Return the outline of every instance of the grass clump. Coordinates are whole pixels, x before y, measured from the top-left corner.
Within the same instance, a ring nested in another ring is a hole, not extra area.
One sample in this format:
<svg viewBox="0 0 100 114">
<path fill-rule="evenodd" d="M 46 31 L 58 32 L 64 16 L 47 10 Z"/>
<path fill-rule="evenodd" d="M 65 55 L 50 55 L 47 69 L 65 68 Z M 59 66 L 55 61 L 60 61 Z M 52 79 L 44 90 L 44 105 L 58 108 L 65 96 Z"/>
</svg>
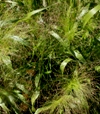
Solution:
<svg viewBox="0 0 100 114">
<path fill-rule="evenodd" d="M 0 75 L 0 109 L 0 113 L 4 113 L 10 114 L 14 113 L 16 114 L 33 113 L 37 114 L 41 113 L 46 114 L 67 114 L 65 113 L 72 114 L 99 114 L 99 110 L 100 102 L 99 98 L 100 94 L 99 91 L 100 87 L 99 83 L 100 65 L 99 59 L 100 59 L 99 49 L 100 45 L 99 34 L 100 29 L 99 25 L 100 23 L 99 19 L 100 15 L 99 14 L 100 6 L 98 0 L 92 1 L 79 1 L 73 0 L 69 1 L 65 0 L 52 1 L 48 0 L 39 0 L 39 2 L 30 0 L 22 0 L 24 1 L 16 0 L 11 1 L 0 1 Z"/>
</svg>

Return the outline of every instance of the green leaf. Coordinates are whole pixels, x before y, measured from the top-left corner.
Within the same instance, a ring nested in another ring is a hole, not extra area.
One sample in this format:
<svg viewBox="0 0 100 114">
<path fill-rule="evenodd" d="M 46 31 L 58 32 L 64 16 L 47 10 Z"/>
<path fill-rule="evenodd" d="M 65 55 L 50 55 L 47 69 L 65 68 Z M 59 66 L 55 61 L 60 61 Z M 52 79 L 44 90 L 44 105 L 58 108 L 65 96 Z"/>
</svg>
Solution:
<svg viewBox="0 0 100 114">
<path fill-rule="evenodd" d="M 60 42 L 63 42 L 62 38 L 55 32 L 54 31 L 50 31 L 49 33 Z"/>
<path fill-rule="evenodd" d="M 32 110 L 33 111 L 35 111 L 34 104 L 36 100 L 40 94 L 40 91 L 35 91 L 35 94 L 34 92 L 31 98 Z"/>
<path fill-rule="evenodd" d="M 96 70 L 99 74 L 100 72 L 100 66 L 95 66 L 95 72 Z"/>
<path fill-rule="evenodd" d="M 3 110 L 8 114 L 9 114 L 9 110 L 6 106 L 5 103 L 0 103 L 0 108 L 1 106 Z"/>
<path fill-rule="evenodd" d="M 45 106 L 36 110 L 35 114 L 38 114 L 42 112 L 50 109 L 51 107 L 51 105 L 47 106 Z"/>
<path fill-rule="evenodd" d="M 21 95 L 19 90 L 18 90 L 14 90 L 14 94 L 15 93 L 17 98 L 23 102 L 26 103 L 24 96 L 22 94 Z"/>
<path fill-rule="evenodd" d="M 64 71 L 64 70 L 67 64 L 71 61 L 73 60 L 70 58 L 65 59 L 63 62 L 62 62 L 60 66 L 60 69 L 63 75 Z"/>
<path fill-rule="evenodd" d="M 9 39 L 12 39 L 15 43 L 19 43 L 23 45 L 27 46 L 28 44 L 24 39 L 18 36 L 14 35 L 12 36 L 10 36 Z"/>
<path fill-rule="evenodd" d="M 63 40 L 59 35 L 60 34 L 55 33 L 57 32 L 51 31 L 48 33 L 51 35 L 59 41 L 63 47 L 66 47 L 67 46 L 65 42 Z"/>
<path fill-rule="evenodd" d="M 92 9 L 84 16 L 83 21 L 83 27 L 85 27 L 85 26 L 94 15 L 94 14 L 98 13 L 96 12 L 100 10 L 100 4 L 96 6 Z"/>
<path fill-rule="evenodd" d="M 12 64 L 11 60 L 9 56 L 4 56 L 3 54 L 2 59 L 3 63 L 9 68 L 12 68 Z"/>
<path fill-rule="evenodd" d="M 43 2 L 43 6 L 46 7 L 47 7 L 47 3 L 46 0 L 42 0 Z"/>
<path fill-rule="evenodd" d="M 75 34 L 77 30 L 78 24 L 76 21 L 73 26 L 66 34 L 68 37 L 69 42 L 70 41 L 74 39 Z"/>
<path fill-rule="evenodd" d="M 9 113 L 9 109 L 6 107 L 5 102 L 4 104 L 1 97 L 0 100 L 0 108 L 1 106 L 3 110 L 7 113 Z"/>
<path fill-rule="evenodd" d="M 12 105 L 13 103 L 14 107 L 16 105 L 15 100 L 15 98 L 11 95 L 9 93 L 8 98 Z"/>
<path fill-rule="evenodd" d="M 18 36 L 14 36 L 16 35 L 10 37 L 10 38 L 17 42 L 22 43 L 23 41 L 23 39 Z"/>
<path fill-rule="evenodd" d="M 19 110 L 15 102 L 15 98 L 11 95 L 10 94 L 8 95 L 9 103 L 12 107 L 16 114 L 19 114 Z"/>
<path fill-rule="evenodd" d="M 26 93 L 29 92 L 25 89 L 24 85 L 17 83 L 16 82 L 16 87 Z"/>
<path fill-rule="evenodd" d="M 46 9 L 47 9 L 47 7 L 45 8 L 38 9 L 28 13 L 27 16 L 22 20 L 27 20 L 32 16 Z"/>
<path fill-rule="evenodd" d="M 100 43 L 100 36 L 97 38 L 96 38 Z"/>
<path fill-rule="evenodd" d="M 14 2 L 10 0 L 6 0 L 8 1 L 4 1 L 13 5 L 12 6 L 11 8 L 17 6 L 17 2 Z"/>
<path fill-rule="evenodd" d="M 7 25 L 7 21 L 5 20 L 1 20 L 0 23 L 0 28 L 1 28 L 6 25 Z"/>
<path fill-rule="evenodd" d="M 53 71 L 50 70 L 48 71 L 46 71 L 45 74 L 49 74 Z"/>
<path fill-rule="evenodd" d="M 36 75 L 35 80 L 35 87 L 38 88 L 39 83 L 41 76 L 42 75 Z"/>
<path fill-rule="evenodd" d="M 82 62 L 83 62 L 84 64 L 85 60 L 81 53 L 77 50 L 75 50 L 74 53 L 76 58 Z"/>
<path fill-rule="evenodd" d="M 79 20 L 88 12 L 89 6 L 88 4 L 86 7 L 84 7 L 82 11 L 79 15 L 77 19 L 79 19 Z"/>
</svg>

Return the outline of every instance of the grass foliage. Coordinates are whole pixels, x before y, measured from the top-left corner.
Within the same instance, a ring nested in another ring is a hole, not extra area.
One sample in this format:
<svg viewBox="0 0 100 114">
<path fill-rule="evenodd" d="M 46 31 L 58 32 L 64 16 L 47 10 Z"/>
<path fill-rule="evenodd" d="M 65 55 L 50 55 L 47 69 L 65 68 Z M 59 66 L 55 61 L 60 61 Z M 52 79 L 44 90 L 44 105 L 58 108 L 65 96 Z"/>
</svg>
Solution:
<svg viewBox="0 0 100 114">
<path fill-rule="evenodd" d="M 35 114 L 99 114 L 100 110 L 99 108 L 100 106 L 100 76 L 100 37 L 100 0 L 69 0 L 18 0 L 0 0 L 0 75 L 0 114 L 22 114 L 26 113 Z"/>
</svg>

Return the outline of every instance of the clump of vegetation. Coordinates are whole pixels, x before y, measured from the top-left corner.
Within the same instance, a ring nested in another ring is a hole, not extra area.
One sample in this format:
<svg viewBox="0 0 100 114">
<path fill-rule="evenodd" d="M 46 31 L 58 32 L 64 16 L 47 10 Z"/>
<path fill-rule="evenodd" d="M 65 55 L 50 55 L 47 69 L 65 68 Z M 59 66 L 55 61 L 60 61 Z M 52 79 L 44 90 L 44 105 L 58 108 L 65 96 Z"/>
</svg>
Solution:
<svg viewBox="0 0 100 114">
<path fill-rule="evenodd" d="M 100 50 L 99 52 L 100 44 L 100 26 L 99 28 L 100 20 L 99 22 L 100 14 L 99 16 L 100 7 L 99 0 L 86 1 L 76 0 L 39 0 L 40 1 L 34 0 L 9 0 L 5 1 L 1 0 L 0 3 L 0 75 L 0 113 L 11 114 L 13 113 L 18 114 L 30 113 L 31 114 L 35 113 L 36 114 L 72 114 L 99 114 L 100 100 L 99 101 L 100 93 L 100 87 L 99 83 L 100 77 Z"/>
</svg>

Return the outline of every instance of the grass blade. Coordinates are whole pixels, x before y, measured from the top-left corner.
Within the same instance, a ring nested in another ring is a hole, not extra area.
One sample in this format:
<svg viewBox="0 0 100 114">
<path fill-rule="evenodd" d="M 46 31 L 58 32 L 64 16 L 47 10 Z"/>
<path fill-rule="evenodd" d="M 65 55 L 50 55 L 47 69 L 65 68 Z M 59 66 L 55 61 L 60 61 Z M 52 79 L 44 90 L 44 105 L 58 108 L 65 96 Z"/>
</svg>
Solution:
<svg viewBox="0 0 100 114">
<path fill-rule="evenodd" d="M 95 72 L 96 70 L 99 74 L 100 72 L 100 66 L 95 66 Z"/>
<path fill-rule="evenodd" d="M 26 93 L 27 93 L 27 91 L 24 86 L 24 85 L 17 83 L 16 82 L 16 87 L 22 91 Z"/>
<path fill-rule="evenodd" d="M 38 114 L 51 108 L 51 105 L 47 106 L 41 108 L 38 108 L 35 113 L 36 114 Z"/>
<path fill-rule="evenodd" d="M 0 107 L 2 107 L 2 108 L 5 112 L 9 114 L 9 110 L 6 106 L 4 102 L 3 104 L 2 98 L 0 98 Z"/>
<path fill-rule="evenodd" d="M 62 62 L 60 66 L 60 70 L 61 70 L 63 76 L 64 70 L 67 64 L 71 61 L 73 60 L 70 58 L 68 58 L 66 59 Z"/>
<path fill-rule="evenodd" d="M 11 60 L 9 56 L 2 56 L 2 60 L 5 65 L 10 69 L 12 69 L 12 64 Z"/>
<path fill-rule="evenodd" d="M 77 50 L 75 50 L 74 53 L 76 58 L 82 62 L 83 62 L 84 64 L 85 60 L 81 53 Z"/>
<path fill-rule="evenodd" d="M 39 83 L 41 76 L 42 75 L 37 75 L 35 78 L 35 87 L 38 88 Z"/>
<path fill-rule="evenodd" d="M 94 15 L 94 14 L 98 13 L 96 12 L 100 10 L 100 4 L 96 6 L 92 9 L 84 16 L 83 20 L 84 24 L 83 22 L 83 27 L 85 27 L 85 26 Z"/>
<path fill-rule="evenodd" d="M 32 16 L 38 13 L 39 13 L 44 10 L 48 8 L 47 7 L 45 8 L 38 9 L 28 13 L 27 16 L 22 20 L 27 20 L 28 19 Z"/>
<path fill-rule="evenodd" d="M 63 41 L 59 35 L 55 32 L 53 31 L 48 32 L 51 34 L 49 35 L 51 35 L 55 38 L 60 42 L 62 43 Z"/>
<path fill-rule="evenodd" d="M 35 91 L 35 94 L 34 92 L 31 98 L 32 109 L 33 113 L 35 110 L 34 105 L 35 101 L 38 97 L 40 95 L 40 91 Z"/>
</svg>

